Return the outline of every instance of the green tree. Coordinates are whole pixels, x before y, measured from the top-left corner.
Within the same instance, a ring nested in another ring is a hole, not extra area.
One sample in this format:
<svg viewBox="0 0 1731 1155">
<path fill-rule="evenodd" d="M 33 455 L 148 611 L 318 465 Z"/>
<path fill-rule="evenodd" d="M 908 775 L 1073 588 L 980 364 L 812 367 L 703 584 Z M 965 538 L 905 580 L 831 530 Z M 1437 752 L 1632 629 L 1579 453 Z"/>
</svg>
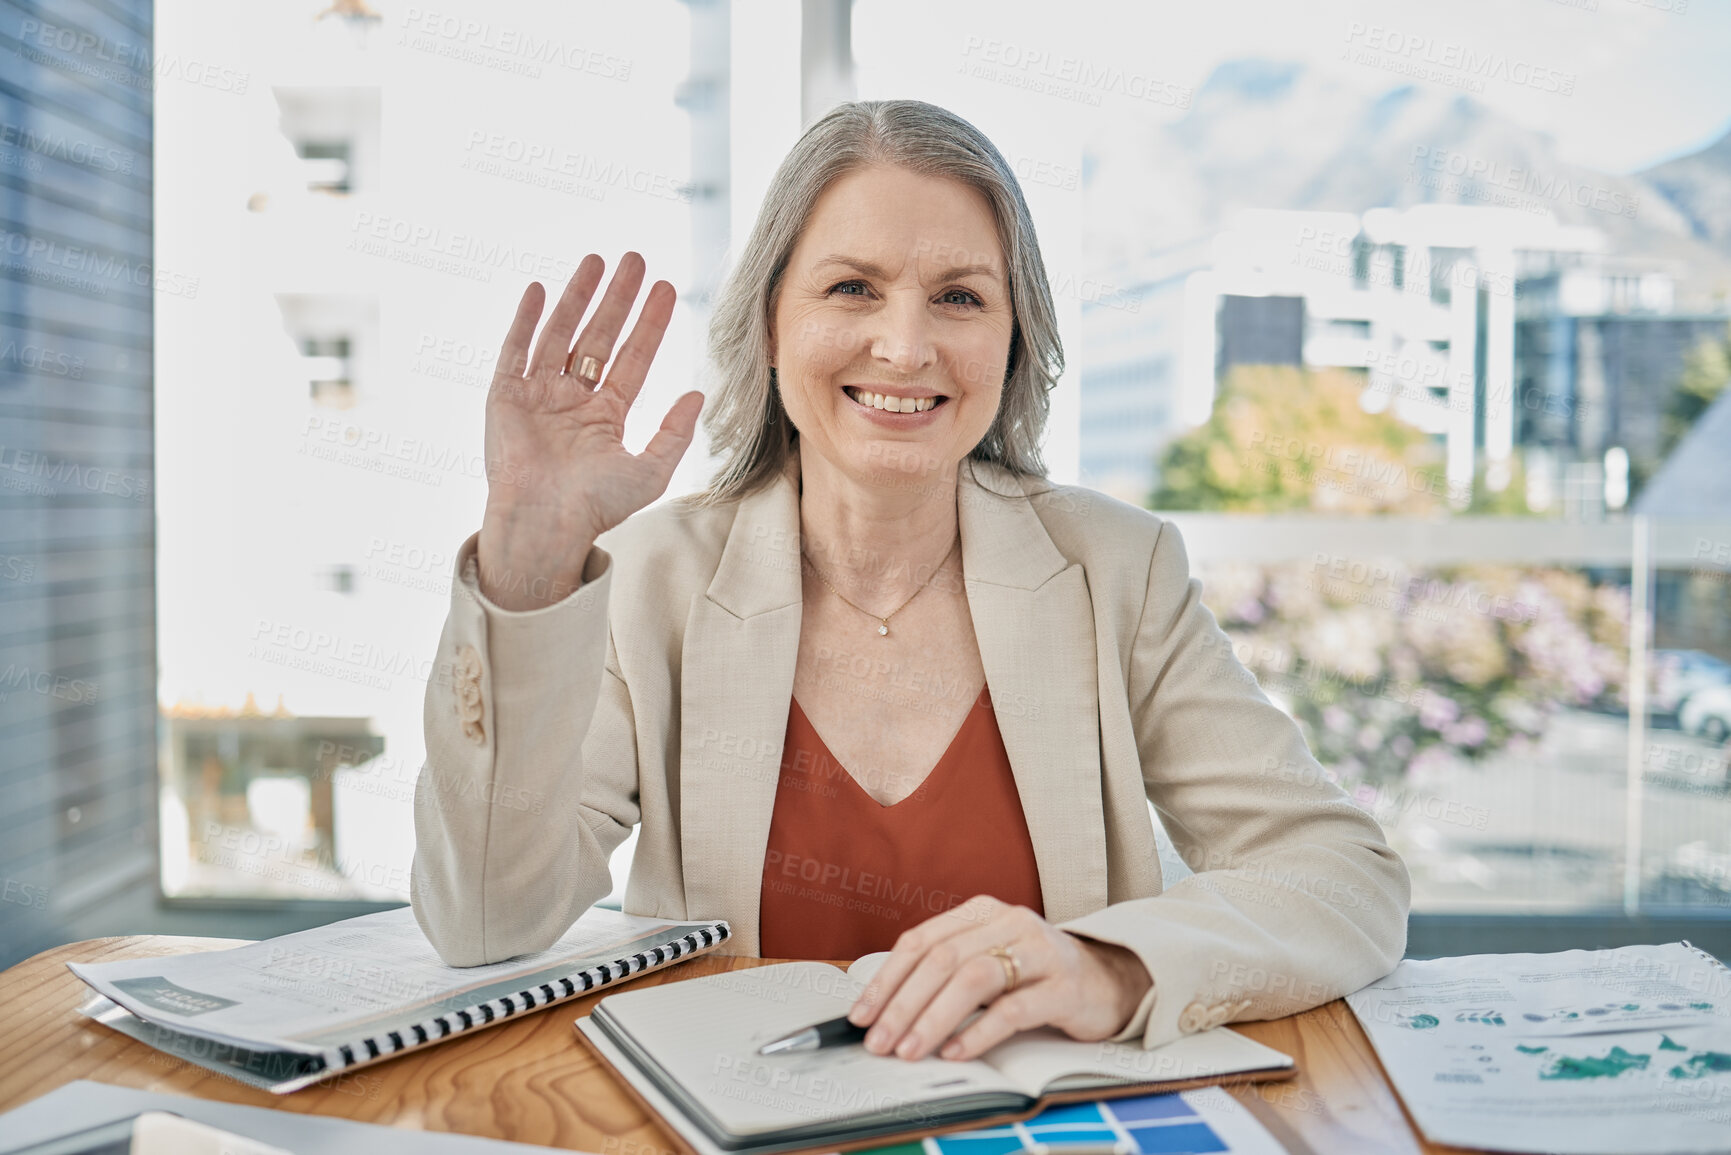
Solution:
<svg viewBox="0 0 1731 1155">
<path fill-rule="evenodd" d="M 1360 378 L 1343 370 L 1307 370 L 1289 366 L 1238 366 L 1227 373 L 1208 421 L 1170 444 L 1161 456 L 1159 486 L 1149 498 L 1152 509 L 1273 512 L 1303 510 L 1351 513 L 1427 513 L 1449 508 L 1449 494 L 1438 445 L 1429 436 L 1387 413 L 1367 413 L 1359 402 L 1365 388 Z"/>
<path fill-rule="evenodd" d="M 1488 468 L 1481 463 L 1476 470 L 1470 503 L 1463 512 L 1473 515 L 1530 516 L 1531 512 L 1527 505 L 1526 491 L 1527 481 L 1524 461 L 1518 453 L 1510 457 L 1507 481 L 1501 490 L 1491 490 L 1488 480 Z"/>
<path fill-rule="evenodd" d="M 1695 422 L 1731 383 L 1731 325 L 1720 337 L 1703 341 L 1686 356 L 1682 373 L 1668 400 L 1662 423 L 1661 460 L 1667 457 L 1693 426 Z"/>
</svg>

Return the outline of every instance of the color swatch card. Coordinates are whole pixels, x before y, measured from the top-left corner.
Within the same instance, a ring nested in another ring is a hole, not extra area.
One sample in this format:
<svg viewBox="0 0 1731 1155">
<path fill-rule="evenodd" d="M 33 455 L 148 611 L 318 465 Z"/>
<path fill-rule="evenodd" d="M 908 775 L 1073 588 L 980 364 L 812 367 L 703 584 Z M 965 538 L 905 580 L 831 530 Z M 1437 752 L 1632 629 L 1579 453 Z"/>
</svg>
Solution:
<svg viewBox="0 0 1731 1155">
<path fill-rule="evenodd" d="M 1216 1086 L 1196 1090 L 1051 1107 L 1027 1121 L 974 1131 L 955 1132 L 927 1138 L 920 1142 L 875 1149 L 858 1155 L 1008 1155 L 1039 1146 L 1115 1145 L 1125 1155 L 1285 1155 L 1286 1150 L 1234 1099 Z"/>
</svg>

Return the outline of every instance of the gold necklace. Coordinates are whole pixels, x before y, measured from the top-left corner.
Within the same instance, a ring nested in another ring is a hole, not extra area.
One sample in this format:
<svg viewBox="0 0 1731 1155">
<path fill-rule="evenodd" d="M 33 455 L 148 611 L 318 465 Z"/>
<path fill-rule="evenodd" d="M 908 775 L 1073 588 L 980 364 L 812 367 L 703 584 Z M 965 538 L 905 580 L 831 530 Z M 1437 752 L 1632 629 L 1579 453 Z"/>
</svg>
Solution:
<svg viewBox="0 0 1731 1155">
<path fill-rule="evenodd" d="M 802 558 L 827 589 L 846 604 L 855 609 L 878 621 L 878 633 L 880 637 L 889 635 L 889 620 L 904 608 L 928 586 L 955 552 L 960 543 L 959 526 L 956 539 L 943 561 L 910 597 L 888 615 L 879 616 L 849 600 L 835 588 L 804 552 L 802 547 Z"/>
</svg>

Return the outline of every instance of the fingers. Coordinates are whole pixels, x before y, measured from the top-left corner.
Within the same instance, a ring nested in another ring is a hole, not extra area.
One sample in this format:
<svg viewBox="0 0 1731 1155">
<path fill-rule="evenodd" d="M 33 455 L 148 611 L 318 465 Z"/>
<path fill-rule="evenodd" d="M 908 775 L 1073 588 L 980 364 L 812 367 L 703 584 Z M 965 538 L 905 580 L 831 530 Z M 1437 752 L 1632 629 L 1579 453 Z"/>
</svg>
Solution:
<svg viewBox="0 0 1731 1155">
<path fill-rule="evenodd" d="M 562 352 L 559 357 L 561 365 L 569 358 L 574 367 L 580 365 L 585 357 L 593 357 L 604 365 L 609 361 L 614 344 L 630 313 L 641 285 L 645 271 L 645 264 L 641 254 L 628 251 L 622 258 L 596 311 L 568 352 Z"/>
<path fill-rule="evenodd" d="M 675 467 L 692 440 L 703 400 L 702 392 L 691 391 L 679 398 L 670 409 L 659 429 L 639 456 L 655 463 L 661 488 L 665 487 Z"/>
<path fill-rule="evenodd" d="M 910 1034 L 909 1030 L 954 974 L 968 962 L 967 955 L 955 945 L 953 939 L 946 939 L 929 948 L 886 1001 L 867 1034 L 865 1045 L 868 1051 L 878 1054 L 895 1053 L 904 1057 L 913 1057 L 915 1051 L 924 1051 L 926 1040 Z"/>
<path fill-rule="evenodd" d="M 868 1051 L 918 1061 L 937 1051 L 946 1059 L 970 1060 L 1018 1032 L 1050 1024 L 1079 1039 L 1102 1039 L 1122 1029 L 1152 982 L 1138 958 L 1133 960 L 1140 976 L 1116 977 L 1113 965 L 1091 953 L 1086 942 L 1053 926 L 1033 910 L 981 895 L 906 932 L 849 1016 L 855 1023 L 872 1022 L 865 1041 Z M 875 1018 L 857 1013 L 867 1002 L 878 1006 Z M 1006 960 L 990 953 L 998 945 L 1010 949 Z M 981 1005 L 984 1012 L 967 1021 Z"/>
<path fill-rule="evenodd" d="M 992 1002 L 1005 992 L 1005 975 L 999 960 L 988 954 L 976 952 L 964 955 L 958 964 L 938 976 L 939 984 L 935 993 L 909 1024 L 896 1044 L 894 1054 L 912 1060 L 923 1058 L 945 1044 L 951 1035 L 975 1008 Z M 888 1008 L 880 1025 L 885 1025 L 896 1016 L 896 1008 Z M 928 968 L 921 967 L 909 982 L 910 989 Z"/>
<path fill-rule="evenodd" d="M 676 294 L 671 283 L 658 280 L 651 288 L 636 323 L 607 372 L 605 380 L 609 394 L 617 396 L 625 409 L 633 403 L 645 380 L 650 366 L 671 320 Z M 577 356 L 593 355 L 584 350 Z"/>
<path fill-rule="evenodd" d="M 904 983 L 901 991 L 885 1007 L 872 1030 L 884 1029 L 881 1054 L 893 1046 L 895 1055 L 916 1060 L 939 1048 L 972 1010 L 1007 993 L 1009 977 L 1007 965 L 989 953 L 993 946 L 1009 945 L 1016 961 L 1018 991 L 1053 972 L 1051 952 L 1047 947 L 1050 925 L 1027 908 L 1001 904 L 998 914 L 988 922 L 950 937 L 931 950 Z M 866 1047 L 873 1049 L 869 1034 Z"/>
<path fill-rule="evenodd" d="M 989 904 L 1005 905 L 988 896 L 978 896 L 959 906 L 928 919 L 904 933 L 897 941 L 850 1012 L 849 1017 L 855 1024 L 864 1026 L 873 1024 L 898 994 L 904 982 L 920 963 L 928 951 L 941 941 L 961 932 L 975 918 L 993 907 Z"/>
<path fill-rule="evenodd" d="M 525 290 L 506 336 L 498 363 L 498 375 L 511 378 L 522 377 L 527 363 L 530 340 L 544 303 L 545 289 L 537 282 L 532 282 Z"/>
<path fill-rule="evenodd" d="M 1030 987 L 1020 987 L 1013 993 L 996 998 L 977 1019 L 940 1047 L 939 1055 L 948 1060 L 966 1061 L 977 1057 L 1018 1032 L 1049 1023 L 1059 1014 L 1060 1008 L 1054 1005 L 1050 982 L 1043 982 Z"/>
<path fill-rule="evenodd" d="M 538 372 L 559 371 L 563 367 L 573 332 L 586 311 L 604 270 L 604 262 L 598 254 L 586 254 L 579 263 L 542 331 L 532 362 Z"/>
<path fill-rule="evenodd" d="M 899 941 L 862 999 L 878 1008 L 870 1015 L 852 1015 L 855 1022 L 871 1022 L 865 1045 L 870 1052 L 920 1059 L 942 1043 L 970 1011 L 1005 991 L 1005 965 L 987 953 L 994 945 L 1016 943 L 1019 982 L 1032 982 L 1045 972 L 1041 964 L 1049 953 L 1039 949 L 1049 926 L 1030 909 L 1006 904 L 987 895 L 977 897 L 913 929 Z"/>
</svg>

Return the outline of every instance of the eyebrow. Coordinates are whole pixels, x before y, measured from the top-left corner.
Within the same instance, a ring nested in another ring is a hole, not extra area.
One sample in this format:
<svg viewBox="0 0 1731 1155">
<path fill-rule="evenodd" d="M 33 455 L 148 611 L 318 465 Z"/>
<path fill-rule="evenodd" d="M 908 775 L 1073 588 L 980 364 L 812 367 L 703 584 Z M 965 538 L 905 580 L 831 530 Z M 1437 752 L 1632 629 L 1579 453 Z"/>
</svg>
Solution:
<svg viewBox="0 0 1731 1155">
<path fill-rule="evenodd" d="M 994 265 L 981 264 L 950 266 L 933 279 L 943 281 L 953 280 L 970 275 L 982 275 L 997 279 L 1001 276 Z M 841 254 L 832 254 L 820 260 L 819 264 L 838 264 L 850 267 L 871 276 L 883 278 L 888 276 L 885 270 L 871 262 Z"/>
</svg>

